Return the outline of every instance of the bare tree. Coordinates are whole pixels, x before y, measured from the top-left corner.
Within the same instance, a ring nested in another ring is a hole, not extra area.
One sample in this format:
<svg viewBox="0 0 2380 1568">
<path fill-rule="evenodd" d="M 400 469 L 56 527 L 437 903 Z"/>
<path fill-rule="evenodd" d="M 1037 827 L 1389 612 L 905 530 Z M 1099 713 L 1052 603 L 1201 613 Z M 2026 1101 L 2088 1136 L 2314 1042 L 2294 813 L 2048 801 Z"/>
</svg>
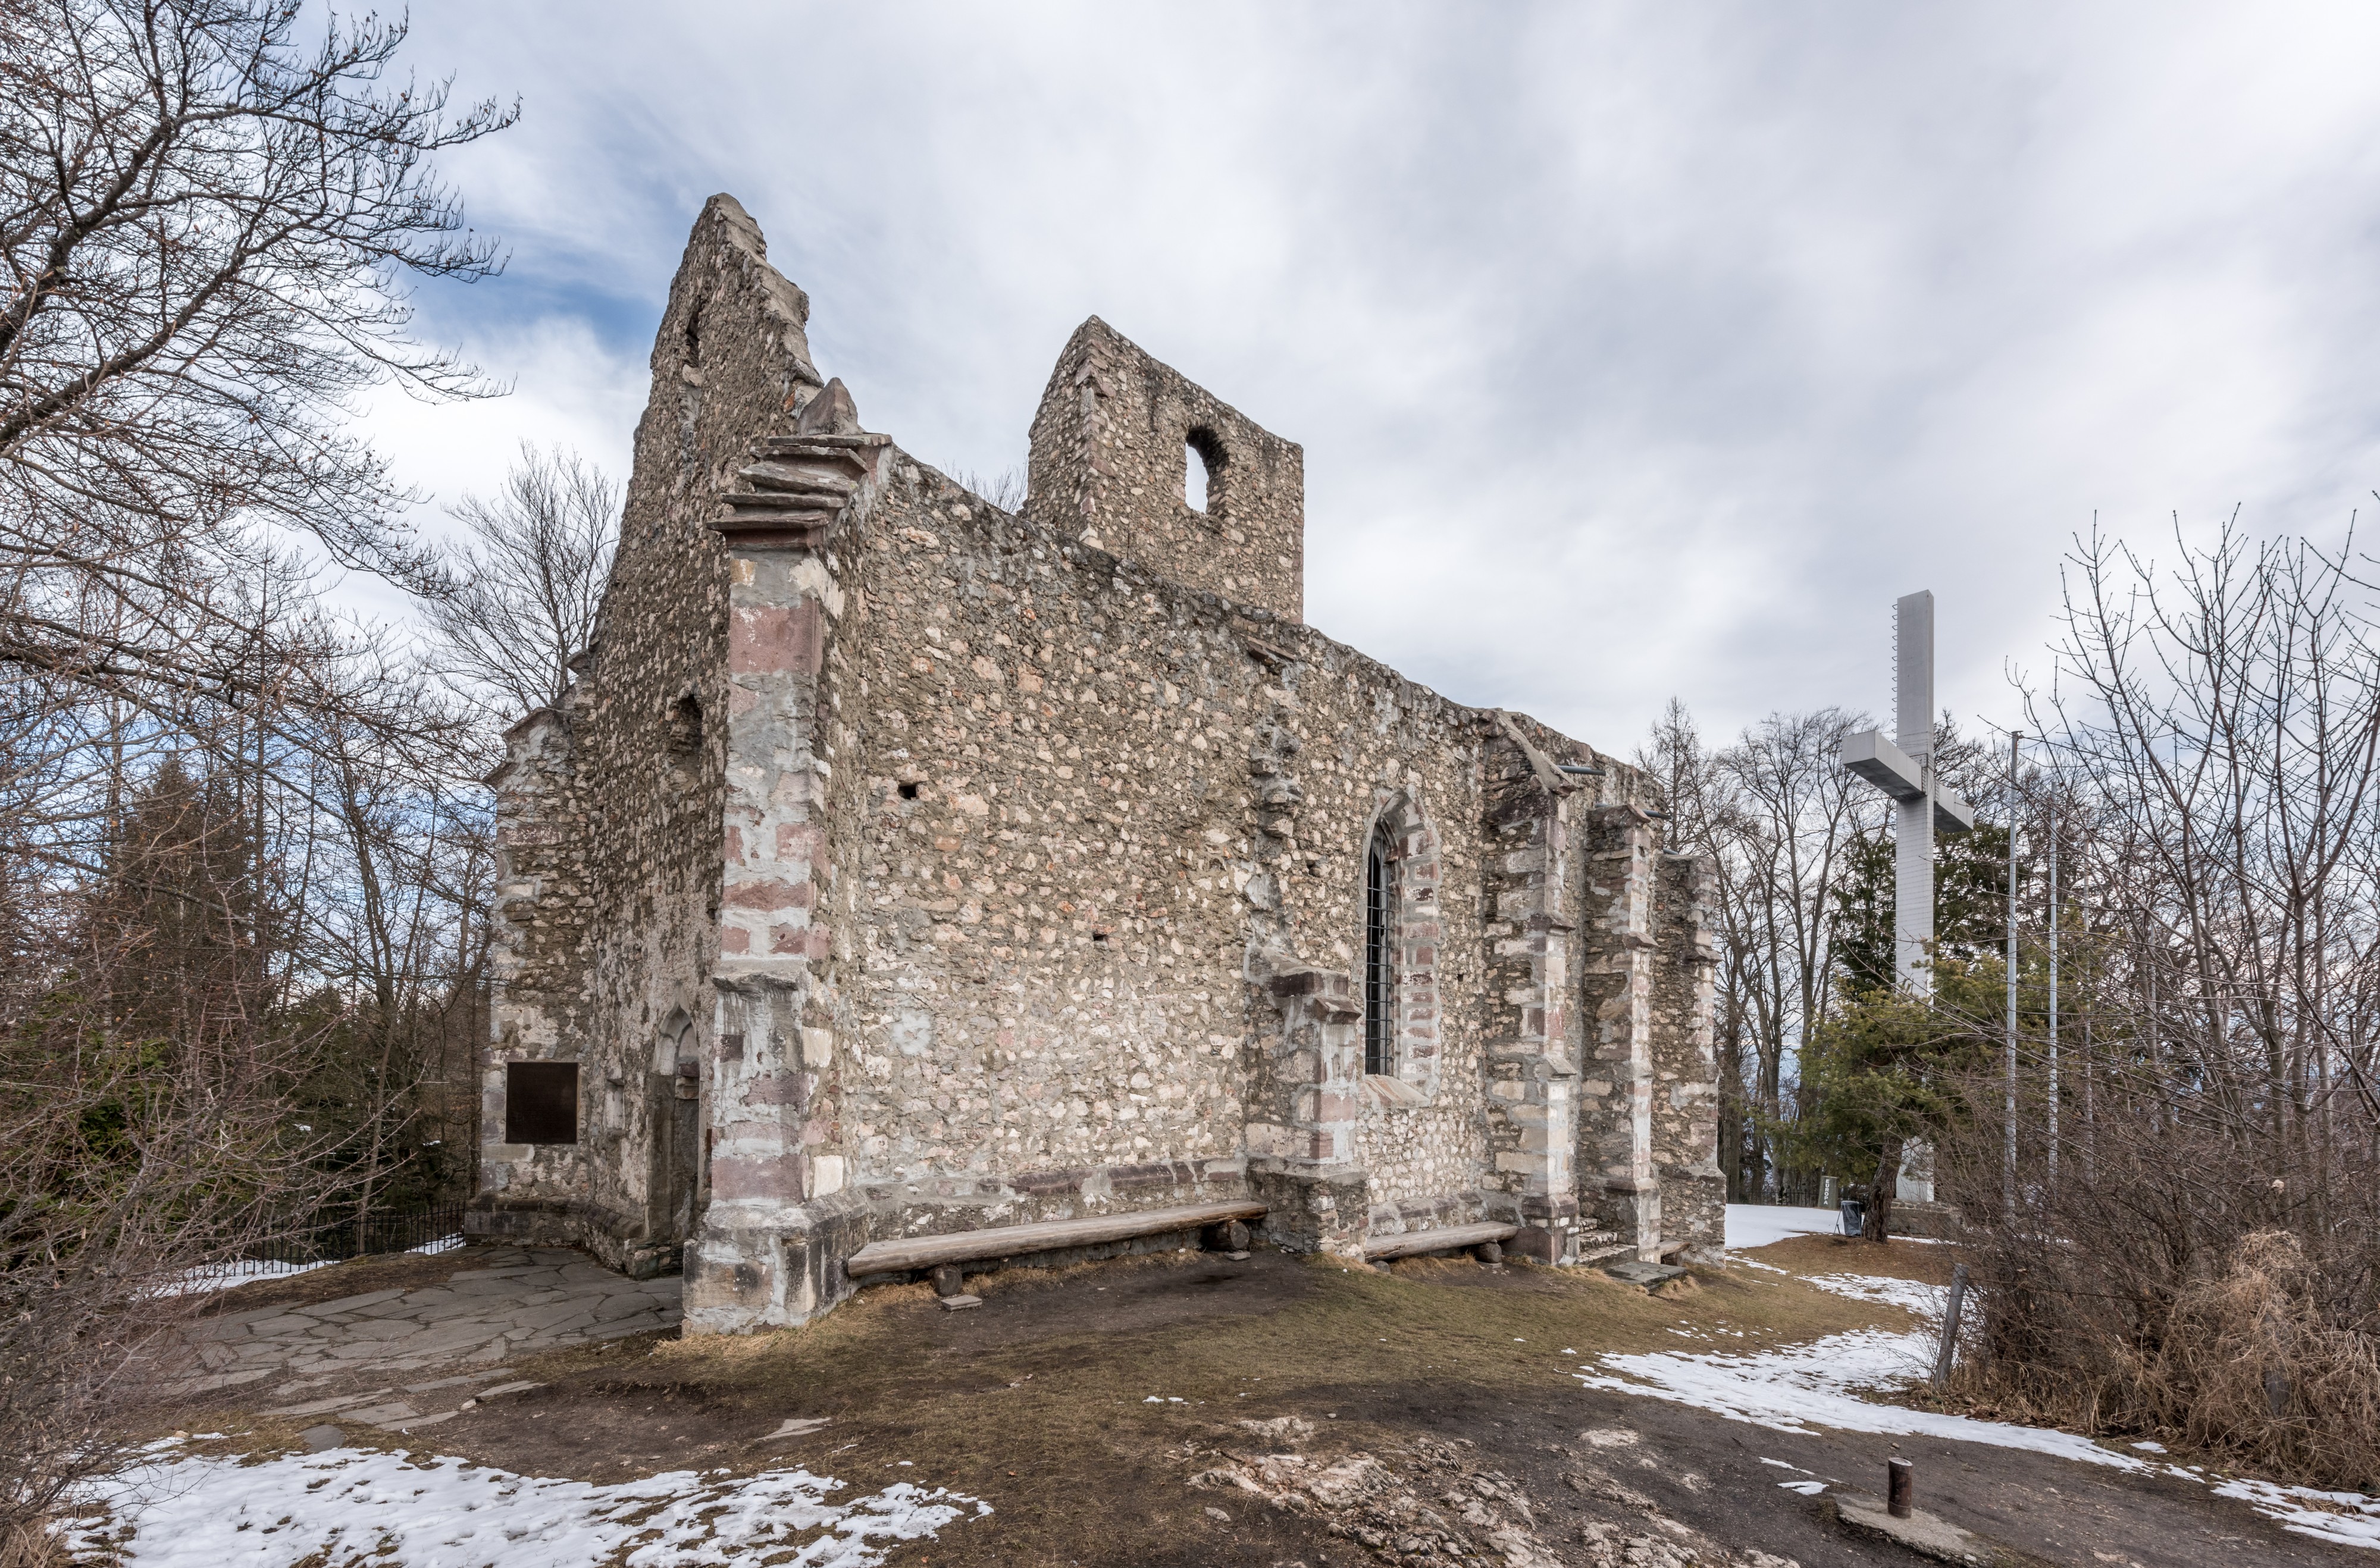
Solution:
<svg viewBox="0 0 2380 1568">
<path fill-rule="evenodd" d="M 1722 1099 L 1741 1105 L 1744 1118 L 1720 1155 L 1737 1200 L 1757 1200 L 1780 1179 L 1778 1137 L 1791 1110 L 1786 1090 L 1790 1067 L 1800 1043 L 1822 1024 L 1832 1004 L 1837 972 L 1831 897 L 1856 841 L 1877 829 L 1882 808 L 1839 766 L 1842 738 L 1865 725 L 1864 718 L 1837 708 L 1761 719 L 1724 750 L 1707 751 L 1682 706 L 1673 701 L 1637 762 L 1664 781 L 1676 839 L 1715 858 L 1720 867 L 1718 1048 L 1742 1077 L 1722 1085 Z"/>
<path fill-rule="evenodd" d="M 953 469 L 949 476 L 958 484 L 1001 511 L 1011 513 L 1021 512 L 1028 496 L 1028 475 L 1022 464 L 1008 467 L 988 477 L 970 470 Z"/>
<path fill-rule="evenodd" d="M 406 497 L 347 421 L 355 393 L 391 381 L 434 399 L 491 392 L 468 367 L 408 341 L 407 279 L 489 277 L 497 259 L 430 171 L 431 155 L 510 123 L 490 103 L 448 116 L 443 85 L 386 81 L 406 30 L 368 19 L 298 42 L 299 6 L 281 0 L 10 0 L 0 20 L 0 904 L 9 944 L 0 1011 L 0 1562 L 47 1553 L 41 1516 L 76 1478 L 109 1462 L 112 1421 L 173 1370 L 175 1297 L 155 1295 L 180 1271 L 298 1219 L 324 1193 L 322 1146 L 289 1137 L 285 1094 L 329 1034 L 291 1009 L 292 995 L 356 995 L 327 933 L 338 795 L 319 762 L 333 733 L 408 745 L 418 788 L 440 789 L 463 728 L 377 663 L 372 646 L 320 614 L 289 555 L 296 545 L 426 585 L 433 565 L 394 519 Z"/>
<path fill-rule="evenodd" d="M 2300 539 L 2253 543 L 2233 524 L 2210 549 L 2181 544 L 2168 571 L 2095 535 L 2071 556 L 2057 685 L 2034 717 L 2051 744 L 2024 805 L 2037 856 L 2055 842 L 2061 868 L 2059 972 L 2053 989 L 2038 926 L 2022 957 L 2017 1188 L 2001 1201 L 1970 1202 L 1971 1244 L 1989 1280 L 1986 1351 L 1970 1371 L 1996 1393 L 2093 1429 L 2174 1435 L 2304 1479 L 2350 1485 L 2380 1467 L 2380 1089 L 2372 1020 L 2380 1015 L 2380 642 L 2355 561 Z M 1999 1200 L 2003 1092 L 1996 1075 L 1977 1088 L 1958 1186 Z M 1998 1019 L 1977 1016 L 1976 1034 L 1996 1035 Z"/>
<path fill-rule="evenodd" d="M 303 48 L 294 40 L 298 6 L 275 0 L 17 0 L 0 18 L 0 240 L 9 287 L 0 316 L 0 666 L 143 711 L 239 691 L 257 664 L 253 622 L 234 613 L 235 587 L 262 569 L 259 529 L 287 528 L 346 561 L 416 578 L 428 564 L 392 517 L 403 499 L 381 457 L 345 428 L 353 393 L 391 379 L 427 397 L 468 396 L 489 391 L 467 366 L 409 344 L 403 274 L 472 280 L 496 270 L 491 241 L 464 232 L 459 208 L 430 174 L 428 156 L 509 123 L 489 103 L 449 120 L 442 85 L 382 85 L 405 30 L 367 19 Z"/>
<path fill-rule="evenodd" d="M 543 454 L 526 443 L 493 502 L 468 496 L 453 510 L 470 536 L 448 553 L 439 586 L 424 597 L 425 617 L 440 637 L 448 671 L 464 681 L 492 687 L 510 703 L 512 718 L 558 701 L 571 681 L 568 661 L 589 645 L 616 544 L 621 502 L 617 487 L 576 452 L 559 449 Z"/>
</svg>

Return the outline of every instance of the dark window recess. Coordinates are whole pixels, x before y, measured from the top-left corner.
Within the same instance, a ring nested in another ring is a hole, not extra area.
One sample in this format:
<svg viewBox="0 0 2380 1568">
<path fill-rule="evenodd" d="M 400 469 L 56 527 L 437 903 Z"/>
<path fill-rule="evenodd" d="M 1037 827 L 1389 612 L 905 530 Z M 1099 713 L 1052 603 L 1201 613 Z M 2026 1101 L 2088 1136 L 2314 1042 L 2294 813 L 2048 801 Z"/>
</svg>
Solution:
<svg viewBox="0 0 2380 1568">
<path fill-rule="evenodd" d="M 669 728 L 669 742 L 673 750 L 682 754 L 691 754 L 700 750 L 703 739 L 702 726 L 703 715 L 699 700 L 691 694 L 679 699 L 672 714 Z"/>
<path fill-rule="evenodd" d="M 1185 480 L 1184 500 L 1190 510 L 1219 519 L 1222 512 L 1224 455 L 1221 444 L 1210 429 L 1199 428 L 1187 432 L 1184 444 Z"/>
<path fill-rule="evenodd" d="M 578 1066 L 576 1062 L 512 1062 L 507 1065 L 505 1142 L 528 1144 L 574 1144 L 577 1141 Z"/>
<path fill-rule="evenodd" d="M 1389 837 L 1384 827 L 1376 829 L 1367 847 L 1365 882 L 1364 1069 L 1366 1074 L 1394 1075 L 1394 1049 L 1397 1009 L 1395 871 Z"/>
</svg>

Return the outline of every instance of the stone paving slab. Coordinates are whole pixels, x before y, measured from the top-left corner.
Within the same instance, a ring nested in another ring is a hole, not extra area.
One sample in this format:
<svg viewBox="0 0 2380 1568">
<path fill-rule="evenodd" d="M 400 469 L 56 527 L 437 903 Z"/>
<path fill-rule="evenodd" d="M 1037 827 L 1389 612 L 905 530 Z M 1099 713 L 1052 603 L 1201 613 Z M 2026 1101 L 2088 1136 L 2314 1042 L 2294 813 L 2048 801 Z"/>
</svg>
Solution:
<svg viewBox="0 0 2380 1568">
<path fill-rule="evenodd" d="M 504 1248 L 490 1249 L 480 1266 L 458 1271 L 441 1285 L 377 1291 L 302 1306 L 271 1307 L 203 1321 L 191 1329 L 205 1375 L 183 1381 L 173 1392 L 200 1393 L 255 1382 L 280 1372 L 294 1380 L 285 1391 L 293 1396 L 322 1386 L 320 1380 L 365 1369 L 380 1374 L 416 1371 L 445 1365 L 492 1362 L 556 1347 L 664 1330 L 680 1321 L 681 1279 L 635 1281 L 601 1269 L 576 1252 Z M 490 1381 L 503 1367 L 486 1372 L 407 1385 L 407 1392 Z M 395 1419 L 419 1424 L 434 1413 L 409 1409 Z M 306 1414 L 340 1407 L 309 1404 Z M 298 1405 L 285 1402 L 281 1413 L 300 1414 Z"/>
</svg>

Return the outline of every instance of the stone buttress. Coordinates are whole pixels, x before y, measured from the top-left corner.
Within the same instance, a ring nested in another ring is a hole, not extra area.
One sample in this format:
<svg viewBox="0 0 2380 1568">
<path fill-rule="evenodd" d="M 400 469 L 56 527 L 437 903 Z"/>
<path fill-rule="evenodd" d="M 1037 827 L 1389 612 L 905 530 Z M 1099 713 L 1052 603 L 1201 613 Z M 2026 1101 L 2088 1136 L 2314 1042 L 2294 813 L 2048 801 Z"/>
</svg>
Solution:
<svg viewBox="0 0 2380 1568">
<path fill-rule="evenodd" d="M 854 1200 L 843 1199 L 847 1164 L 832 1117 L 837 1023 L 827 967 L 833 951 L 824 902 L 835 887 L 828 843 L 832 768 L 826 717 L 835 703 L 828 653 L 848 604 L 837 576 L 838 552 L 853 549 L 891 450 L 887 438 L 865 433 L 839 380 L 804 402 L 791 431 L 755 441 L 715 524 L 726 542 L 728 586 L 726 771 L 721 838 L 723 864 L 717 967 L 718 1026 L 710 1104 L 709 1203 L 687 1256 L 686 1321 L 699 1332 L 805 1321 L 844 1291 L 836 1262 L 866 1239 Z"/>
</svg>

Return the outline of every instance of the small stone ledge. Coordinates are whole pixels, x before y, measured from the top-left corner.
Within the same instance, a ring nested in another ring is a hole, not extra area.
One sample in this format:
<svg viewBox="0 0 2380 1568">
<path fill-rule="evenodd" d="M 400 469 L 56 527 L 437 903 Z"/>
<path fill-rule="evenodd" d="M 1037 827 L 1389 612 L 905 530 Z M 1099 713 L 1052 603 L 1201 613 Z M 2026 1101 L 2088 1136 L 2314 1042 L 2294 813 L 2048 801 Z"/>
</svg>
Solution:
<svg viewBox="0 0 2380 1568">
<path fill-rule="evenodd" d="M 1405 1109 L 1421 1107 L 1429 1104 L 1431 1096 L 1420 1088 L 1400 1078 L 1379 1074 L 1366 1074 L 1361 1080 L 1361 1091 L 1368 1106 L 1382 1109 Z"/>
<path fill-rule="evenodd" d="M 2050 1568 L 2043 1560 L 1976 1535 L 1925 1511 L 1913 1509 L 1906 1519 L 1893 1516 L 1884 1502 L 1865 1494 L 1840 1490 L 1828 1496 L 1828 1512 L 1852 1534 L 1895 1544 L 1927 1559 L 1967 1568 Z"/>
</svg>

